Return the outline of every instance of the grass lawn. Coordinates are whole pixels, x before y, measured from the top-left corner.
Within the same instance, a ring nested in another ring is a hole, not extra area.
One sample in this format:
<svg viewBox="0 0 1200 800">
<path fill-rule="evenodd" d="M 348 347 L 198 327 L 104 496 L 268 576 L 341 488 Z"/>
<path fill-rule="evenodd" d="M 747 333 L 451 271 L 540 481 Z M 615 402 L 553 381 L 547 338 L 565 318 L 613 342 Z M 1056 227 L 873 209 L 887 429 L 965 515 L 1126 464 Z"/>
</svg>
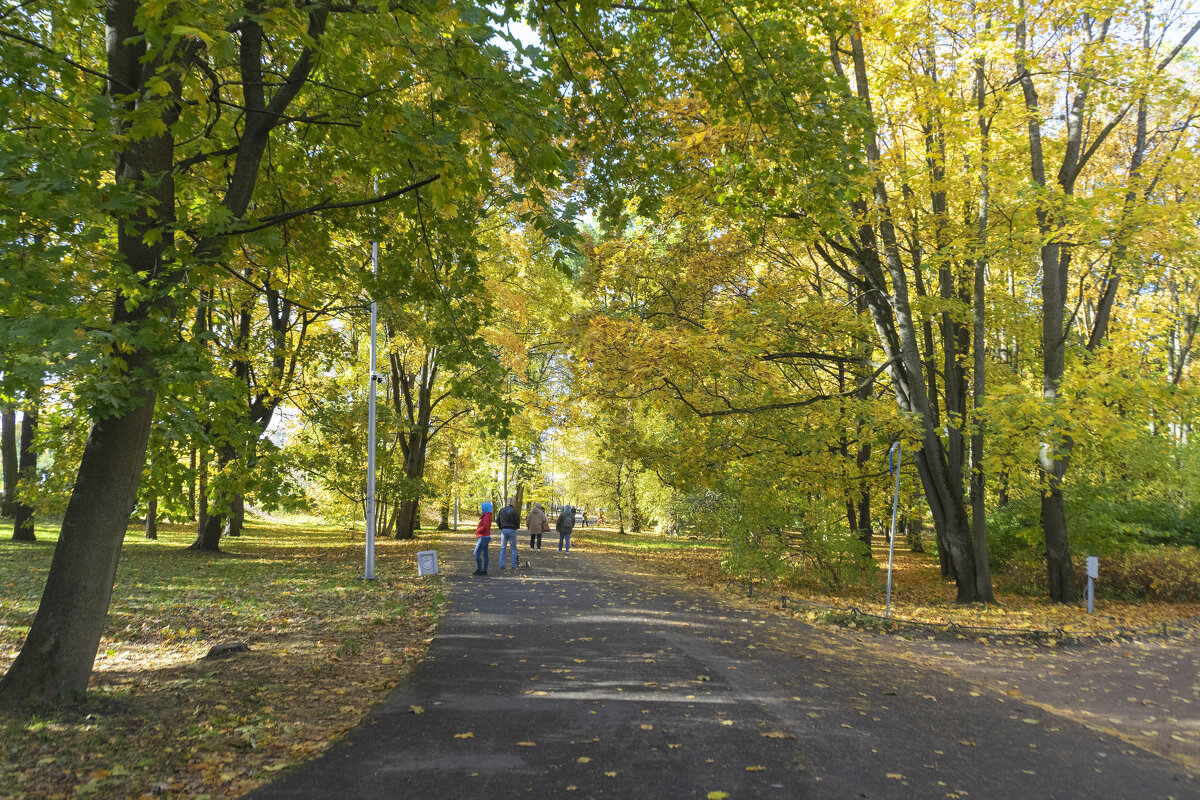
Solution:
<svg viewBox="0 0 1200 800">
<path fill-rule="evenodd" d="M 912 553 L 898 545 L 894 554 L 890 619 L 944 627 L 953 624 L 969 636 L 974 628 L 998 632 L 1062 634 L 1075 637 L 1139 630 L 1161 630 L 1162 624 L 1177 628 L 1182 622 L 1193 623 L 1200 612 L 1200 603 L 1132 602 L 1097 597 L 1094 614 L 1088 615 L 1085 604 L 1071 605 L 1054 604 L 1041 597 L 1009 588 L 1004 575 L 993 576 L 997 605 L 955 604 L 955 584 L 941 576 L 935 553 Z M 647 569 L 683 576 L 693 581 L 746 595 L 751 585 L 761 601 L 778 607 L 786 594 L 791 611 L 814 622 L 835 618 L 847 622 L 847 615 L 824 608 L 861 611 L 862 617 L 848 617 L 851 624 L 878 624 L 872 617 L 884 617 L 886 609 L 887 538 L 875 538 L 874 556 L 879 571 L 859 585 L 851 585 L 835 591 L 804 582 L 778 583 L 736 581 L 732 585 L 721 569 L 721 552 L 715 540 L 648 533 L 620 534 L 611 529 L 576 527 L 572 537 L 573 547 L 602 549 L 634 560 Z"/>
<path fill-rule="evenodd" d="M 240 539 L 223 539 L 221 554 L 200 554 L 184 549 L 194 540 L 194 527 L 160 527 L 159 540 L 150 542 L 135 528 L 127 534 L 105 635 L 101 642 L 87 702 L 80 707 L 34 715 L 0 711 L 0 798 L 231 798 L 269 780 L 280 769 L 311 758 L 353 725 L 413 668 L 428 647 L 441 607 L 441 577 L 417 577 L 415 553 L 437 547 L 430 531 L 414 542 L 377 541 L 376 581 L 363 581 L 364 548 L 361 533 L 352 539 L 344 530 L 308 525 L 250 524 Z M 39 527 L 37 545 L 0 540 L 0 673 L 7 669 L 19 650 L 36 610 L 58 530 Z M 244 642 L 251 651 L 215 660 L 203 659 L 214 644 Z"/>
</svg>

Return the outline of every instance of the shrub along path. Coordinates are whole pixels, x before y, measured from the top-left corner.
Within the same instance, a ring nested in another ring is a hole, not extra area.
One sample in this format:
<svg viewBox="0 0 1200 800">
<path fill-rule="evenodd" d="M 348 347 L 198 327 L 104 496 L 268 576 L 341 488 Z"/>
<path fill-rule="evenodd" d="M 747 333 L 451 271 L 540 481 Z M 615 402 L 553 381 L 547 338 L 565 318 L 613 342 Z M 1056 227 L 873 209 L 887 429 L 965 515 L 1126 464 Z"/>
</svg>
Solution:
<svg viewBox="0 0 1200 800">
<path fill-rule="evenodd" d="M 495 558 L 489 578 L 473 578 L 468 536 L 451 534 L 440 545 L 451 601 L 428 656 L 410 680 L 325 756 L 250 794 L 250 798 L 519 797 L 535 796 L 756 798 L 941 796 L 978 798 L 1122 796 L 1148 798 L 1196 796 L 1197 780 L 1178 764 L 1002 691 L 986 689 L 938 669 L 898 659 L 874 638 L 829 632 L 741 601 L 640 570 L 610 555 L 579 549 L 564 557 L 546 550 L 533 554 L 529 571 L 500 573 Z"/>
</svg>

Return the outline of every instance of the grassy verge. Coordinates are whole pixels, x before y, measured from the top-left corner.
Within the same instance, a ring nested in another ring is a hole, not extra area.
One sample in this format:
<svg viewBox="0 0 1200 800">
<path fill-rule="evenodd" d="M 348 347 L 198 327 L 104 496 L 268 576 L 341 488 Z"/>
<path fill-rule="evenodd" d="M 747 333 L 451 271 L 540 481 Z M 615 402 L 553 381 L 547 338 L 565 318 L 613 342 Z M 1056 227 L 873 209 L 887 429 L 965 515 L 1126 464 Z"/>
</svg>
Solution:
<svg viewBox="0 0 1200 800">
<path fill-rule="evenodd" d="M 954 582 L 942 578 L 935 553 L 913 553 L 905 549 L 894 552 L 890 619 L 940 627 L 953 626 L 967 636 L 973 630 L 1086 637 L 1132 631 L 1159 631 L 1164 623 L 1171 627 L 1200 616 L 1200 604 L 1121 600 L 1097 597 L 1094 614 L 1088 614 L 1085 606 L 1053 604 L 1041 597 L 1010 589 L 1003 575 L 996 576 L 996 605 L 956 604 Z M 721 566 L 721 548 L 716 540 L 646 533 L 621 535 L 610 529 L 577 529 L 572 543 L 621 555 L 649 570 L 684 577 L 694 582 L 747 595 L 751 590 L 761 601 L 778 606 L 786 594 L 791 611 L 812 621 L 836 620 L 839 624 L 878 626 L 870 617 L 883 617 L 887 609 L 886 578 L 888 554 L 886 541 L 877 540 L 874 554 L 878 572 L 860 584 L 850 585 L 836 591 L 805 584 L 738 580 L 731 583 Z M 845 614 L 852 609 L 861 614 Z"/>
<path fill-rule="evenodd" d="M 223 540 L 224 553 L 203 555 L 184 549 L 195 538 L 191 529 L 160 529 L 160 540 L 151 543 L 131 529 L 125 545 L 109 617 L 85 705 L 38 715 L 0 712 L 0 798 L 157 798 L 167 800 L 235 797 L 266 781 L 286 767 L 313 757 L 356 722 L 412 669 L 428 649 L 441 604 L 441 578 L 416 576 L 415 553 L 430 546 L 430 540 L 377 543 L 377 581 L 363 581 L 363 540 L 329 528 L 251 524 L 241 538 Z M 57 532 L 41 528 L 34 546 L 0 540 L 0 672 L 5 671 L 18 651 L 35 613 Z M 242 641 L 251 651 L 215 660 L 204 659 L 212 645 Z"/>
</svg>

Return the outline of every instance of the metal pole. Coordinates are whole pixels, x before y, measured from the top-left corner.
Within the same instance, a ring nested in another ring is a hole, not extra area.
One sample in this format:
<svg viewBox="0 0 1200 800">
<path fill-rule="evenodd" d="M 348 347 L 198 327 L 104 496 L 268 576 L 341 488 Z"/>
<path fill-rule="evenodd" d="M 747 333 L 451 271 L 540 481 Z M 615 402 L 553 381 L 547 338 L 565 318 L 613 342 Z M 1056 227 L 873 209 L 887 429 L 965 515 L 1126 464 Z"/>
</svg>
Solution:
<svg viewBox="0 0 1200 800">
<path fill-rule="evenodd" d="M 366 532 L 364 579 L 372 580 L 376 579 L 375 570 L 376 496 L 375 482 L 376 472 L 375 466 L 376 446 L 376 385 L 379 377 L 376 370 L 377 343 L 376 339 L 377 317 L 377 303 L 373 296 L 370 309 L 369 386 L 368 407 L 367 458 L 368 462 L 367 470 Z M 374 277 L 378 275 L 378 242 L 372 239 L 371 246 L 372 272 Z M 376 177 L 373 184 L 375 193 L 378 194 L 378 182 Z"/>
<path fill-rule="evenodd" d="M 895 454 L 894 475 L 895 473 L 894 494 L 889 551 L 885 619 L 890 618 L 890 605 L 894 546 L 897 523 L 898 505 L 898 498 L 900 479 L 901 443 L 897 440 L 889 451 L 889 470 L 893 470 L 892 459 L 893 452 Z"/>
</svg>

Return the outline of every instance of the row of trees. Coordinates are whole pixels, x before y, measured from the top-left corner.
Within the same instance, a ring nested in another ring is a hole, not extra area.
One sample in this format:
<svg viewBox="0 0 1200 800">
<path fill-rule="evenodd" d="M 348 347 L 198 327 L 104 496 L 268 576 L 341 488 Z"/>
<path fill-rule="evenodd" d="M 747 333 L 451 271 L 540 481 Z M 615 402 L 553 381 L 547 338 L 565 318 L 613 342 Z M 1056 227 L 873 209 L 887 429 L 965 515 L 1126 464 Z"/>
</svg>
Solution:
<svg viewBox="0 0 1200 800">
<path fill-rule="evenodd" d="M 672 103 L 655 107 L 675 182 L 645 171 L 658 214 L 596 248 L 591 296 L 598 308 L 580 339 L 587 362 L 597 367 L 596 397 L 656 414 L 661 403 L 689 412 L 665 440 L 645 437 L 654 459 L 679 488 L 702 480 L 722 485 L 731 503 L 754 492 L 781 510 L 765 526 L 794 529 L 797 519 L 842 515 L 849 530 L 870 542 L 870 482 L 891 438 L 904 438 L 912 452 L 945 573 L 955 579 L 960 601 L 992 600 L 986 509 L 1017 495 L 1038 495 L 1051 598 L 1068 603 L 1076 597 L 1065 498 L 1071 464 L 1081 486 L 1112 480 L 1088 463 L 1122 463 L 1128 489 L 1140 478 L 1121 445 L 1154 436 L 1170 454 L 1194 418 L 1194 393 L 1187 384 L 1195 329 L 1196 81 L 1190 44 L 1198 28 L 1185 7 L 1151 4 L 1117 9 L 1081 2 L 846 7 L 842 21 L 806 38 L 807 52 L 785 38 L 804 26 L 795 10 L 725 8 L 688 33 L 714 56 L 711 92 L 687 92 L 670 69 L 655 72 Z M 832 96 L 845 102 L 847 125 L 811 142 Z M 613 45 L 610 62 L 644 53 L 635 36 Z M 788 495 L 807 485 L 826 489 L 800 503 Z M 800 51 L 810 60 L 808 71 L 792 63 Z"/>
<path fill-rule="evenodd" d="M 602 506 L 622 529 L 706 521 L 729 535 L 731 552 L 786 557 L 790 540 L 870 542 L 886 445 L 899 436 L 914 455 L 921 492 L 909 492 L 910 515 L 931 518 L 943 567 L 963 601 L 991 599 L 987 514 L 1007 502 L 1038 498 L 1053 599 L 1074 599 L 1067 508 L 1072 486 L 1122 485 L 1182 506 L 1193 501 L 1185 478 L 1151 473 L 1186 450 L 1194 405 L 1190 358 L 1197 325 L 1193 27 L 1178 6 L 1112 9 L 1083 2 L 804 6 L 767 2 L 530 3 L 523 12 L 541 44 L 514 37 L 515 9 L 432 0 L 402 4 L 110 1 L 102 12 L 79 0 L 0 12 L 0 103 L 10 111 L 0 132 L 0 365 L 6 453 L 26 453 L 26 465 L 4 463 L 5 497 L 62 516 L 62 528 L 42 603 L 20 656 L 0 683 L 0 702 L 16 704 L 76 697 L 87 684 L 130 515 L 190 517 L 194 485 L 198 551 L 238 533 L 246 497 L 263 506 L 311 502 L 327 517 L 361 518 L 369 298 L 381 308 L 380 521 L 390 535 L 413 536 L 424 503 L 448 520 L 457 501 L 497 496 L 500 463 L 521 495 Z M 581 235 L 571 223 L 586 206 L 596 225 Z M 381 243 L 377 276 L 370 267 L 370 242 Z M 29 433 L 18 448 L 15 408 Z"/>
</svg>

